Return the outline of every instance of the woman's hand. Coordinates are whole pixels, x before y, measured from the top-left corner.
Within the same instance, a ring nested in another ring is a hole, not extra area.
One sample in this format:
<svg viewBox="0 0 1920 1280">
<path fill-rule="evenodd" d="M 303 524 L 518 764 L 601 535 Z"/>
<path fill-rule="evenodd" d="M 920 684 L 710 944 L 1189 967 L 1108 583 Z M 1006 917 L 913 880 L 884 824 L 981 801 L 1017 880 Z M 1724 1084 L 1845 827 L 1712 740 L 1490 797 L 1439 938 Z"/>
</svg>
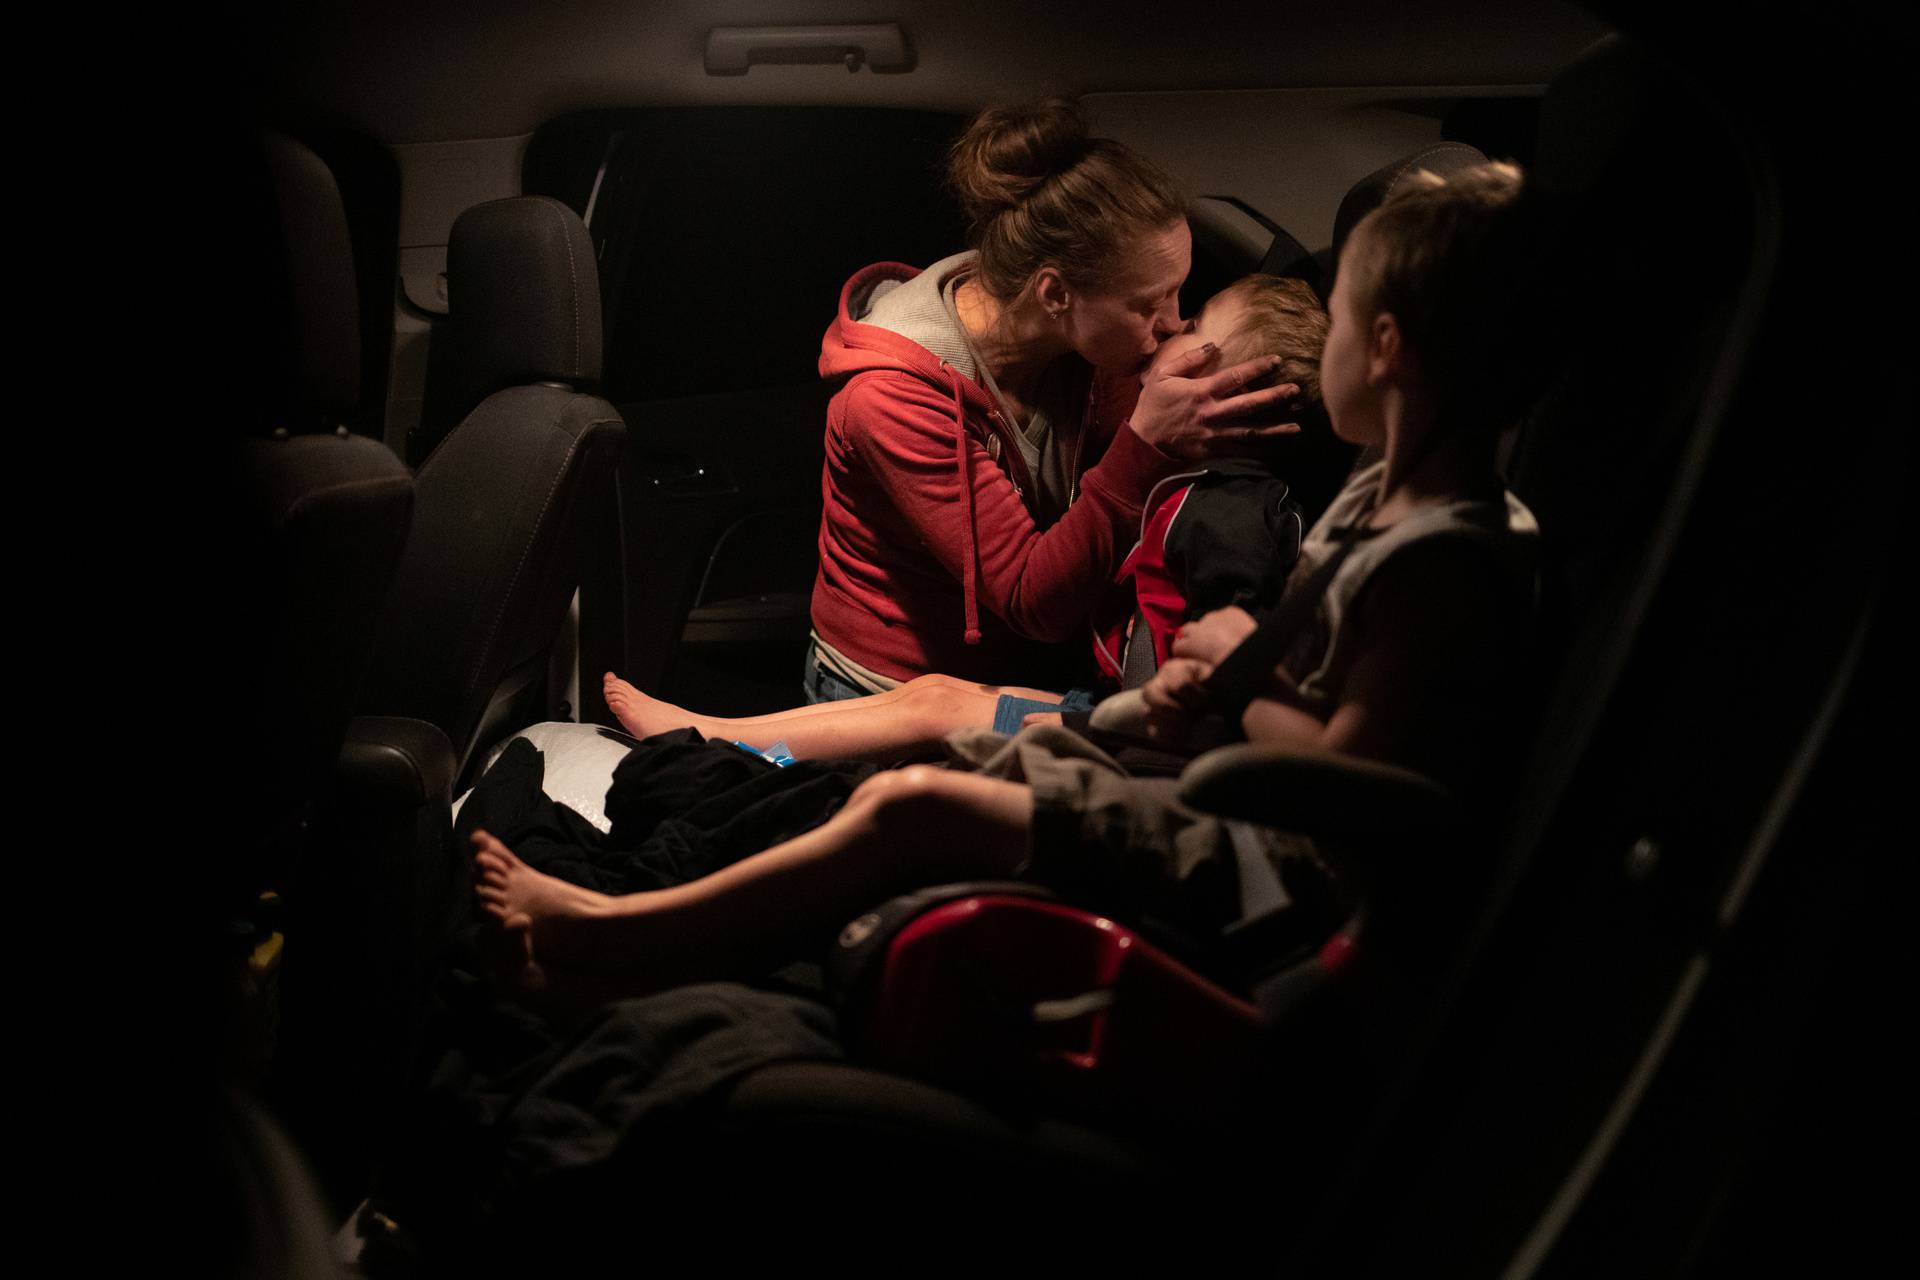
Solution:
<svg viewBox="0 0 1920 1280">
<path fill-rule="evenodd" d="M 1174 657 L 1169 659 L 1139 691 L 1147 712 L 1147 734 L 1156 740 L 1176 742 L 1184 739 L 1193 716 L 1205 712 L 1210 702 L 1203 682 L 1212 674 L 1213 664 L 1189 658 Z"/>
<path fill-rule="evenodd" d="M 1219 355 L 1212 343 L 1175 358 L 1146 381 L 1131 419 L 1131 427 L 1143 440 L 1170 455 L 1192 460 L 1242 449 L 1261 439 L 1299 433 L 1299 423 L 1276 421 L 1289 411 L 1300 389 L 1291 383 L 1251 390 L 1245 389 L 1274 372 L 1282 361 L 1271 356 L 1244 362 L 1210 375 L 1203 372 Z"/>
<path fill-rule="evenodd" d="M 1247 611 L 1236 606 L 1228 606 L 1208 613 L 1176 630 L 1171 650 L 1173 656 L 1200 660 L 1209 665 L 1216 665 L 1235 649 L 1256 629 L 1257 623 Z"/>
</svg>

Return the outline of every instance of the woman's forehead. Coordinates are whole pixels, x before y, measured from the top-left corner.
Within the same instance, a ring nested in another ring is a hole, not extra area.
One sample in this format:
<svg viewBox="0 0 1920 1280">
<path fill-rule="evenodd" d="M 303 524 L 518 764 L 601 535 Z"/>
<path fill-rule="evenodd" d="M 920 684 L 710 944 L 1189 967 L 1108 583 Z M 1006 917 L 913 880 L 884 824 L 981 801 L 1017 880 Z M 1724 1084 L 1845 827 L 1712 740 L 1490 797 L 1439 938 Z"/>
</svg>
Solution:
<svg viewBox="0 0 1920 1280">
<path fill-rule="evenodd" d="M 1191 234 L 1183 220 L 1136 238 L 1129 251 L 1126 263 L 1116 280 L 1118 293 L 1164 292 L 1183 283 L 1190 265 L 1191 251 Z"/>
</svg>

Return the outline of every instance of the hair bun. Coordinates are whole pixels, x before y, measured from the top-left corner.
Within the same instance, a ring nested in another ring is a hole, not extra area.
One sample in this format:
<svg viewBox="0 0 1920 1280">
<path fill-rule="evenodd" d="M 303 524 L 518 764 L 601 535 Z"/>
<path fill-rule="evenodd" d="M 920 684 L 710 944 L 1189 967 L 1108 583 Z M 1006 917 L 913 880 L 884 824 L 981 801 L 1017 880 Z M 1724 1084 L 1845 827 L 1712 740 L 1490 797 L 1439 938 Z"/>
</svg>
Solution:
<svg viewBox="0 0 1920 1280">
<path fill-rule="evenodd" d="M 1071 169 L 1086 156 L 1092 144 L 1087 117 L 1081 105 L 1071 98 L 1055 97 L 1028 103 L 987 109 L 974 119 L 953 147 L 948 164 L 949 181 L 968 219 L 978 224 L 1022 203 L 1049 178 Z"/>
</svg>

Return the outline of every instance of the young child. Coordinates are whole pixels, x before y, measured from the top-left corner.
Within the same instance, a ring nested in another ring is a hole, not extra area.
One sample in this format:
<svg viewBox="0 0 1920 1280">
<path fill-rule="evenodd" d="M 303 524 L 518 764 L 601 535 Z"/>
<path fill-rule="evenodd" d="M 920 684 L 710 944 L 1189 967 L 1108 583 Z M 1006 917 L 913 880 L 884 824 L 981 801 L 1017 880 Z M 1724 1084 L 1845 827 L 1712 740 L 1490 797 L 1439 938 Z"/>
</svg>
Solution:
<svg viewBox="0 0 1920 1280">
<path fill-rule="evenodd" d="M 1496 711 L 1524 637 L 1533 594 L 1531 515 L 1499 483 L 1492 464 L 1497 436 L 1529 403 L 1534 384 L 1513 358 L 1550 325 L 1515 308 L 1514 292 L 1529 272 L 1531 210 L 1515 167 L 1491 165 L 1408 187 L 1362 221 L 1344 248 L 1321 371 L 1322 394 L 1336 432 L 1350 443 L 1383 447 L 1383 461 L 1357 475 L 1309 535 L 1288 589 L 1311 601 L 1310 613 L 1239 717 L 1248 739 L 1296 744 L 1400 763 L 1459 785 Z M 1282 884 L 1303 869 L 1297 837 L 1224 822 L 1181 805 L 1175 779 L 1132 779 L 1082 737 L 1048 725 L 1023 730 L 977 772 L 917 765 L 872 776 L 825 824 L 704 878 L 662 891 L 607 897 L 535 872 L 489 834 L 476 832 L 476 892 L 502 951 L 520 964 L 519 978 L 605 994 L 752 971 L 787 957 L 888 896 L 933 883 L 1021 875 L 1052 886 L 1069 900 L 1117 915 L 1144 908 L 1187 928 L 1222 927 L 1237 915 L 1237 847 L 1255 832 Z M 1217 610 L 1190 628 L 1145 694 L 1159 715 L 1178 716 L 1205 706 L 1208 675 L 1257 625 L 1245 611 Z M 1350 543 L 1334 573 L 1320 571 Z"/>
<path fill-rule="evenodd" d="M 782 741 L 795 759 L 872 758 L 891 761 L 935 748 L 949 733 L 973 727 L 1012 735 L 1029 716 L 1089 707 L 1097 694 L 1121 688 L 1129 671 L 1148 676 L 1171 655 L 1175 630 L 1200 614 L 1230 603 L 1256 610 L 1276 600 L 1297 555 L 1302 528 L 1301 505 L 1287 481 L 1298 471 L 1317 477 L 1348 456 L 1319 421 L 1319 369 L 1329 318 L 1308 286 L 1296 280 L 1253 274 L 1230 285 L 1205 304 L 1183 333 L 1163 343 L 1142 380 L 1203 344 L 1215 344 L 1220 368 L 1268 355 L 1282 358 L 1271 380 L 1297 384 L 1302 433 L 1256 445 L 1259 454 L 1184 472 L 1164 480 L 1145 505 L 1141 537 L 1094 616 L 1094 657 L 1104 688 L 1057 694 L 1035 689 L 984 685 L 934 673 L 883 693 L 742 719 L 701 716 L 648 696 L 609 672 L 604 679 L 605 699 L 623 726 L 638 738 L 690 726 L 707 737 L 767 746 Z M 1327 495 L 1309 493 L 1317 510 Z"/>
</svg>

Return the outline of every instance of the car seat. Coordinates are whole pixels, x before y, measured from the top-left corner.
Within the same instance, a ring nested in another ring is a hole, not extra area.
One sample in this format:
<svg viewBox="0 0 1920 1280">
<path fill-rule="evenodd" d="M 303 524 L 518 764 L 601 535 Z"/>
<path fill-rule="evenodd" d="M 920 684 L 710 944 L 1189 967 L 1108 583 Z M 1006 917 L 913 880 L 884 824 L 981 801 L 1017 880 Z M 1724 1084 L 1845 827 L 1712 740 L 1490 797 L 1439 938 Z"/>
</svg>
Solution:
<svg viewBox="0 0 1920 1280">
<path fill-rule="evenodd" d="M 236 555 L 227 589 L 246 604 L 241 633 L 222 636 L 257 674 L 235 699 L 247 710 L 239 732 L 241 771 L 228 791 L 235 814 L 230 830 L 245 833 L 247 861 L 225 908 L 253 949 L 258 1055 L 272 1057 L 267 1085 L 293 1130 L 324 1155 L 329 1126 L 313 1103 L 323 1097 L 353 1096 L 352 1082 L 328 1071 L 315 1046 L 326 1045 L 361 1012 L 345 1015 L 333 984 L 338 947 L 379 896 L 323 834 L 338 791 L 337 762 L 355 727 L 350 719 L 410 524 L 414 483 L 384 444 L 346 430 L 360 394 L 359 314 L 348 223 L 334 176 L 317 153 L 294 138 L 268 132 L 258 139 L 259 174 L 253 186 L 264 260 L 249 264 L 245 312 L 255 327 L 243 379 L 259 388 L 246 405 L 234 482 L 248 525 L 232 532 Z M 263 890 L 284 909 L 261 908 Z"/>
<path fill-rule="evenodd" d="M 613 472 L 626 427 L 613 407 L 591 392 L 601 373 L 600 290 L 592 247 L 577 214 L 547 197 L 516 197 L 475 206 L 459 216 L 450 235 L 448 266 L 449 318 L 460 380 L 477 403 L 418 468 L 415 520 L 360 705 L 367 714 L 413 717 L 439 726 L 454 744 L 458 772 L 465 773 L 481 749 L 509 730 L 554 716 L 554 696 L 544 687 L 549 657 L 581 573 L 588 547 L 588 526 L 604 538 L 613 508 Z"/>
</svg>

